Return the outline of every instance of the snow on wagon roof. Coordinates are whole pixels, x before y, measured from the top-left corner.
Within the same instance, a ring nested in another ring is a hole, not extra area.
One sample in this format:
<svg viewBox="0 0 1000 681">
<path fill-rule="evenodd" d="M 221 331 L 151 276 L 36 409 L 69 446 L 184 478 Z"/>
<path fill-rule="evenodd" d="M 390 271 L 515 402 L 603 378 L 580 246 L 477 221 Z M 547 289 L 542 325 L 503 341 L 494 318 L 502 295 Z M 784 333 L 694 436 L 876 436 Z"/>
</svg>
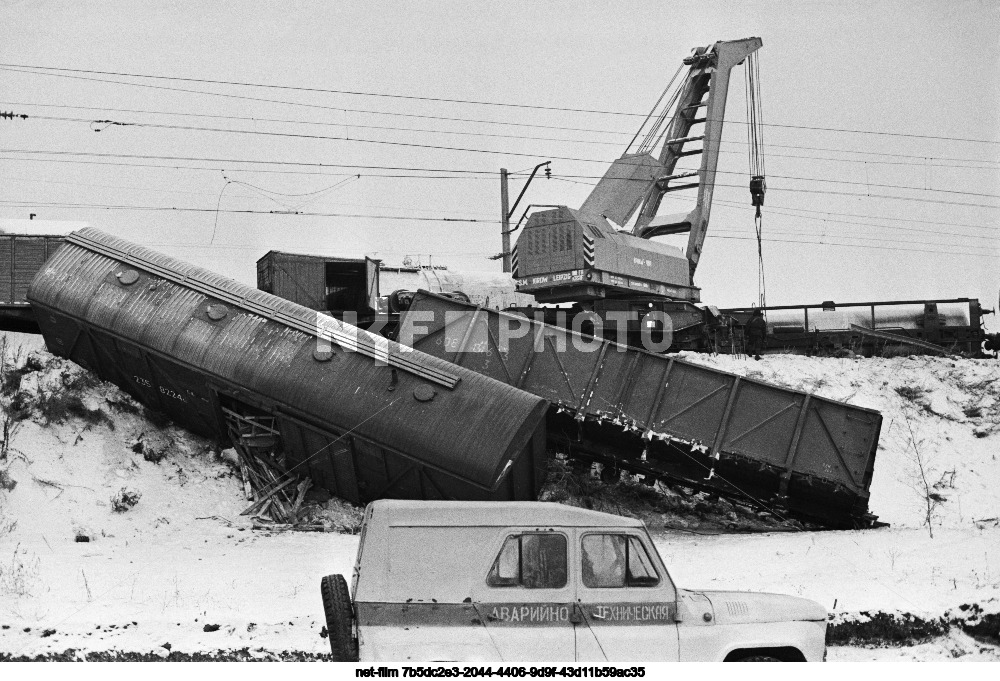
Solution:
<svg viewBox="0 0 1000 681">
<path fill-rule="evenodd" d="M 564 526 L 643 527 L 642 521 L 553 502 L 516 502 L 512 501 L 494 502 L 448 501 L 376 500 L 370 504 L 371 522 L 393 526 L 409 526 L 504 527 L 515 526 L 548 527 Z"/>
</svg>

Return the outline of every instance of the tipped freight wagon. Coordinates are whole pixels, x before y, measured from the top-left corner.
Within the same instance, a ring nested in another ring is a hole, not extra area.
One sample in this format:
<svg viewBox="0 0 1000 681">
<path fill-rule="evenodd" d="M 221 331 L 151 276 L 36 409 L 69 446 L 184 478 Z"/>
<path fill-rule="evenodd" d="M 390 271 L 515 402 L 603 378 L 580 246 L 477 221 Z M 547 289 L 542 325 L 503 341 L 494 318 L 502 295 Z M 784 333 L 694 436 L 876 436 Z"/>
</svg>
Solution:
<svg viewBox="0 0 1000 681">
<path fill-rule="evenodd" d="M 586 336 L 524 317 L 475 306 L 420 290 L 400 321 L 400 339 L 421 350 L 545 398 L 551 403 L 548 428 L 550 445 L 575 457 L 598 461 L 611 471 L 622 469 L 654 479 L 661 477 L 719 493 L 762 507 L 782 507 L 799 516 L 839 528 L 872 524 L 867 504 L 882 420 L 879 412 L 719 371 L 712 368 Z"/>
<path fill-rule="evenodd" d="M 495 500 L 535 498 L 544 479 L 546 401 L 478 373 L 397 344 L 280 298 L 90 228 L 68 235 L 65 245 L 35 277 L 28 295 L 49 349 L 114 382 L 147 406 L 165 412 L 187 429 L 250 449 L 258 443 L 249 440 L 266 432 L 269 446 L 280 450 L 288 473 L 310 476 L 314 484 L 357 504 L 378 498 Z"/>
</svg>

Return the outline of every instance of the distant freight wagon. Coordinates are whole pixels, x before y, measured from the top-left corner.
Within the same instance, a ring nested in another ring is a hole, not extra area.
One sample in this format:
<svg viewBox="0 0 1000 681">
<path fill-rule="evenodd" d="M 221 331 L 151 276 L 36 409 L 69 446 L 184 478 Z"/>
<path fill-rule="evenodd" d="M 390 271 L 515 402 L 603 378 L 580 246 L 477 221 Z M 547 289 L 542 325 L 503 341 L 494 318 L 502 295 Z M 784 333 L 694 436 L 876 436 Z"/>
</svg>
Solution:
<svg viewBox="0 0 1000 681">
<path fill-rule="evenodd" d="M 952 352 L 977 357 L 1000 350 L 1000 334 L 986 333 L 983 316 L 995 312 L 983 308 L 978 299 L 957 298 L 949 299 L 844 303 L 826 302 L 810 305 L 767 306 L 763 308 L 767 321 L 766 349 L 779 352 L 792 351 L 805 354 L 828 354 L 844 350 L 866 355 L 882 355 L 894 352 Z M 756 308 L 731 308 L 720 311 L 732 317 L 738 326 L 744 326 Z"/>
<path fill-rule="evenodd" d="M 0 330 L 6 331 L 37 332 L 38 328 L 35 322 L 34 314 L 26 297 L 30 283 L 43 264 L 64 243 L 65 235 L 18 234 L 0 233 Z"/>
</svg>

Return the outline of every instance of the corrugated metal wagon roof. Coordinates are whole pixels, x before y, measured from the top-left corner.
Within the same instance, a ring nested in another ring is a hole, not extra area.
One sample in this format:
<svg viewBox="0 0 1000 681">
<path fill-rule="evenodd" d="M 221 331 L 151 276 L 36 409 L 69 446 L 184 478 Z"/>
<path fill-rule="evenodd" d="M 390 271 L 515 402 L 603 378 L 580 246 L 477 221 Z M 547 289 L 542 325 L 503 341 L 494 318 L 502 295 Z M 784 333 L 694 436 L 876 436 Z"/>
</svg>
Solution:
<svg viewBox="0 0 1000 681">
<path fill-rule="evenodd" d="M 226 413 L 236 403 L 249 417 L 259 413 L 275 420 L 288 456 L 329 490 L 359 502 L 390 495 L 411 498 L 492 498 L 501 485 L 507 485 L 503 498 L 534 499 L 540 484 L 544 448 L 532 444 L 544 439 L 546 400 L 208 271 L 93 229 L 70 234 L 64 247 L 45 264 L 32 283 L 29 295 L 48 347 L 116 383 L 148 405 L 166 412 L 189 429 L 231 440 Z"/>
</svg>

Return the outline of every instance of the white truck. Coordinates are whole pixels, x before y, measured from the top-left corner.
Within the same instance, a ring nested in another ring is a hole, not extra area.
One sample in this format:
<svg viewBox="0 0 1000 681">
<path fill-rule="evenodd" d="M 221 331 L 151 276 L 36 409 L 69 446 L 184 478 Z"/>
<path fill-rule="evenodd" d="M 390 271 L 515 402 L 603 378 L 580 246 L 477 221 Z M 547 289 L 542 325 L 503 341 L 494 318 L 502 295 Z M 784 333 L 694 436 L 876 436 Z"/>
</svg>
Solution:
<svg viewBox="0 0 1000 681">
<path fill-rule="evenodd" d="M 826 608 L 811 600 L 776 594 L 681 589 L 673 583 L 642 521 L 554 503 L 538 502 L 453 502 L 378 500 L 366 508 L 350 593 L 343 575 L 323 576 L 321 590 L 333 658 L 345 661 L 456 661 L 483 662 L 822 661 L 825 657 Z"/>
</svg>

